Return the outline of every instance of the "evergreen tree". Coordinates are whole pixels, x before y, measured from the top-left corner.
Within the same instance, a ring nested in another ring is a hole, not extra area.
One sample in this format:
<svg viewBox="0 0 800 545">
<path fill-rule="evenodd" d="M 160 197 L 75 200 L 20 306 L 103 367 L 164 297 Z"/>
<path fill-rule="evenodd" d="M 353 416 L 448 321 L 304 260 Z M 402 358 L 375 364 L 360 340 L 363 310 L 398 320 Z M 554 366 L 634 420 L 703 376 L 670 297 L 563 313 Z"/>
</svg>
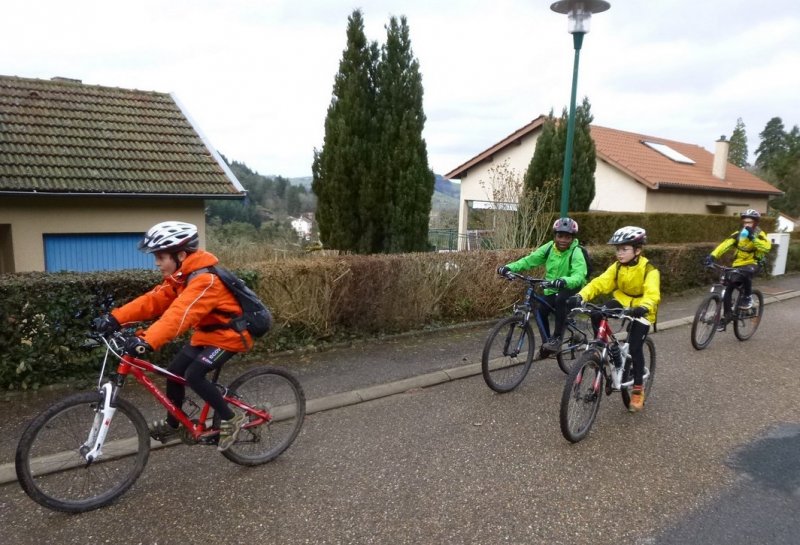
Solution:
<svg viewBox="0 0 800 545">
<path fill-rule="evenodd" d="M 525 192 L 539 191 L 544 187 L 546 182 L 557 182 L 550 184 L 554 191 L 551 202 L 556 202 L 557 193 L 555 193 L 560 185 L 563 167 L 563 155 L 564 151 L 557 139 L 557 124 L 552 109 L 543 123 L 542 131 L 537 140 L 535 149 L 524 178 Z"/>
<path fill-rule="evenodd" d="M 545 121 L 538 139 L 535 150 L 524 179 L 526 190 L 541 189 L 547 181 L 553 182 L 553 207 L 559 207 L 563 175 L 563 166 L 566 147 L 568 113 L 565 108 L 559 121 L 554 120 L 552 109 Z M 585 97 L 580 105 L 576 108 L 569 204 L 570 211 L 587 211 L 595 195 L 595 183 L 596 155 L 595 144 L 591 137 L 590 126 L 593 119 L 589 100 Z"/>
<path fill-rule="evenodd" d="M 745 125 L 742 118 L 737 118 L 737 122 L 730 139 L 729 146 L 729 162 L 739 167 L 744 168 L 748 167 L 748 152 L 747 139 Z"/>
<path fill-rule="evenodd" d="M 764 129 L 759 135 L 761 141 L 759 146 L 756 151 L 756 155 L 755 166 L 763 171 L 770 172 L 783 158 L 786 152 L 786 136 L 783 123 L 780 117 L 775 117 L 770 119 Z"/>
<path fill-rule="evenodd" d="M 358 251 L 362 226 L 359 215 L 360 190 L 366 186 L 373 175 L 375 159 L 373 142 L 376 138 L 375 107 L 375 72 L 378 53 L 377 43 L 368 43 L 364 30 L 364 23 L 361 11 L 356 9 L 348 19 L 347 42 L 333 86 L 333 96 L 326 115 L 324 144 L 321 150 L 315 150 L 312 168 L 312 188 L 318 199 L 316 217 L 322 242 L 328 247 L 346 251 Z"/>
<path fill-rule="evenodd" d="M 377 116 L 379 123 L 380 137 L 377 141 L 377 155 L 380 159 L 373 179 L 365 181 L 361 194 L 361 215 L 370 220 L 364 223 L 361 249 L 371 252 L 403 252 L 428 250 L 428 227 L 434 184 L 434 176 L 428 165 L 427 150 L 422 134 L 426 118 L 423 109 L 423 86 L 418 62 L 413 55 L 406 17 L 391 17 L 387 28 L 387 38 L 381 52 L 381 57 L 377 72 Z"/>
</svg>

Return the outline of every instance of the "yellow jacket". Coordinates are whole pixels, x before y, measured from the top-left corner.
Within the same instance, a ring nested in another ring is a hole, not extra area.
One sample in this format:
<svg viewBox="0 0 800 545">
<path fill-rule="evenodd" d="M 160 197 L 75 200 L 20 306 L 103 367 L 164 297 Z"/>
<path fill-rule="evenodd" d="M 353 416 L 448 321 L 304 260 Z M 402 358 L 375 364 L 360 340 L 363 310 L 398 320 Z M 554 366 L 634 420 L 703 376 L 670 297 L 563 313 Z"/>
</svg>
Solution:
<svg viewBox="0 0 800 545">
<path fill-rule="evenodd" d="M 633 307 L 642 306 L 648 309 L 647 319 L 653 323 L 656 322 L 657 312 L 660 301 L 660 273 L 644 256 L 639 256 L 637 263 L 633 265 L 622 265 L 618 262 L 613 263 L 600 275 L 589 282 L 578 294 L 585 300 L 590 301 L 601 295 L 612 293 L 614 299 L 625 307 Z"/>
<path fill-rule="evenodd" d="M 732 267 L 739 267 L 758 264 L 761 260 L 771 249 L 771 243 L 764 232 L 760 228 L 756 228 L 753 239 L 739 237 L 739 231 L 734 232 L 715 248 L 710 254 L 716 259 L 725 253 L 732 247 L 736 246 L 736 250 Z"/>
</svg>

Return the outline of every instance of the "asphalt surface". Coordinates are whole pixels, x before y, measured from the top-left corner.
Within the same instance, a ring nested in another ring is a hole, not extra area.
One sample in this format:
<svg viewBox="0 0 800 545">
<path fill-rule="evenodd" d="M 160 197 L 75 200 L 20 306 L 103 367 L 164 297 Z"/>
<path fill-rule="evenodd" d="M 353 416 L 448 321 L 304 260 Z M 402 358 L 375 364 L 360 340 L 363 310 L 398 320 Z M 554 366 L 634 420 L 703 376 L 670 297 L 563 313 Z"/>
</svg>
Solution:
<svg viewBox="0 0 800 545">
<path fill-rule="evenodd" d="M 168 448 L 153 452 L 145 473 L 132 490 L 111 507 L 75 517 L 51 513 L 31 502 L 13 481 L 0 487 L 0 520 L 7 543 L 39 543 L 45 535 L 52 543 L 180 543 L 216 540 L 234 543 L 593 543 L 797 543 L 800 473 L 796 461 L 799 375 L 794 344 L 800 312 L 794 296 L 800 295 L 799 275 L 757 282 L 769 302 L 761 328 L 748 343 L 738 343 L 730 332 L 716 337 L 707 351 L 695 352 L 688 343 L 688 324 L 703 292 L 667 299 L 661 308 L 656 342 L 659 364 L 654 395 L 643 414 L 631 418 L 613 396 L 603 403 L 595 428 L 585 442 L 569 446 L 558 431 L 557 408 L 564 377 L 553 361 L 537 364 L 521 387 L 506 396 L 492 393 L 478 376 L 480 355 L 488 324 L 394 337 L 318 352 L 282 355 L 269 362 L 293 369 L 305 387 L 311 413 L 296 444 L 275 463 L 249 470 L 226 463 L 205 448 Z M 58 390 L 6 397 L 0 429 L 7 438 L 0 447 L 0 465 L 9 466 L 22 426 L 43 408 L 67 392 Z M 150 415 L 161 412 L 132 387 L 125 395 Z M 249 366 L 228 365 L 226 376 L 234 377 Z"/>
</svg>

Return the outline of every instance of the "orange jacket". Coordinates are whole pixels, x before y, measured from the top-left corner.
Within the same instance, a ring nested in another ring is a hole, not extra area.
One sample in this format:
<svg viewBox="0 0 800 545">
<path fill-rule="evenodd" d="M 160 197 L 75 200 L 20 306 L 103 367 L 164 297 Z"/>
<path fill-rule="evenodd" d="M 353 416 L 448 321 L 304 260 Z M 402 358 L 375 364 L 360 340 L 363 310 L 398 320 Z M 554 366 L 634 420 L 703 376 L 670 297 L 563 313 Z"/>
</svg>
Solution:
<svg viewBox="0 0 800 545">
<path fill-rule="evenodd" d="M 189 330 L 194 329 L 190 342 L 192 346 L 213 346 L 234 352 L 244 352 L 253 346 L 253 340 L 247 331 L 240 333 L 228 328 L 206 331 L 201 330 L 203 326 L 226 323 L 231 319 L 227 316 L 216 312 L 239 314 L 242 310 L 232 293 L 227 289 L 216 275 L 209 273 L 201 273 L 193 277 L 187 286 L 184 280 L 189 274 L 199 269 L 216 265 L 219 260 L 212 254 L 201 249 L 188 255 L 177 272 L 164 278 L 164 282 L 154 287 L 151 291 L 112 311 L 112 315 L 122 324 L 131 322 L 156 320 L 140 336 L 155 350 Z"/>
</svg>

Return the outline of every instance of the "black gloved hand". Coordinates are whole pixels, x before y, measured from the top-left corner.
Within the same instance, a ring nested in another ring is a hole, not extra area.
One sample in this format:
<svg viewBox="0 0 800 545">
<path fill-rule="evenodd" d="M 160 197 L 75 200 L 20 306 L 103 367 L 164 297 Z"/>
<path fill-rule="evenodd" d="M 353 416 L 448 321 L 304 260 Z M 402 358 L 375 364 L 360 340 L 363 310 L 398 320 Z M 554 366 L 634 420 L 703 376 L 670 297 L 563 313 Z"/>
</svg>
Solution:
<svg viewBox="0 0 800 545">
<path fill-rule="evenodd" d="M 152 349 L 150 345 L 145 341 L 139 337 L 133 336 L 126 341 L 124 348 L 125 353 L 136 357 L 140 357 Z"/>
<path fill-rule="evenodd" d="M 560 290 L 566 287 L 566 281 L 562 278 L 558 278 L 558 279 L 551 281 L 551 286 L 556 289 Z"/>
<path fill-rule="evenodd" d="M 628 312 L 628 315 L 635 318 L 641 318 L 647 315 L 649 311 L 646 307 L 642 306 L 632 307 Z"/>
<path fill-rule="evenodd" d="M 582 306 L 583 301 L 582 297 L 578 294 L 568 297 L 565 302 L 568 309 L 578 308 Z"/>
<path fill-rule="evenodd" d="M 507 266 L 501 266 L 497 268 L 497 274 L 506 278 L 511 271 Z"/>
<path fill-rule="evenodd" d="M 747 231 L 747 238 L 752 241 L 754 238 L 754 227 L 748 225 L 743 228 Z"/>
<path fill-rule="evenodd" d="M 704 258 L 703 262 L 704 266 L 708 267 L 712 265 L 714 262 L 714 258 L 713 256 L 709 254 Z"/>
<path fill-rule="evenodd" d="M 117 319 L 112 314 L 105 314 L 94 319 L 92 323 L 92 328 L 99 333 L 106 335 L 114 333 L 120 330 L 121 326 Z"/>
</svg>

